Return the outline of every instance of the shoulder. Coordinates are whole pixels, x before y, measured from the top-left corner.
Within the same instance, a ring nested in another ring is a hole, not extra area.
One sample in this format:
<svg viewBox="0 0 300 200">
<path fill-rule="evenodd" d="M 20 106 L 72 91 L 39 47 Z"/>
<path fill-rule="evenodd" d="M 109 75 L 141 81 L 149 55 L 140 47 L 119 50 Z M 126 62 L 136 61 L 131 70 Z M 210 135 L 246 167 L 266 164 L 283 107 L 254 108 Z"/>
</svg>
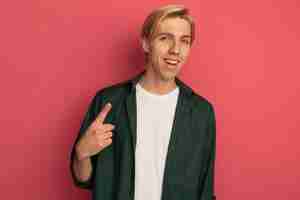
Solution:
<svg viewBox="0 0 300 200">
<path fill-rule="evenodd" d="M 131 85 L 130 80 L 126 80 L 115 84 L 104 87 L 98 90 L 94 98 L 104 103 L 107 102 L 118 102 L 128 95 L 129 90 L 130 92 L 130 87 Z"/>
<path fill-rule="evenodd" d="M 206 98 L 198 94 L 193 91 L 190 97 L 191 107 L 190 105 L 193 120 L 199 125 L 203 123 L 210 125 L 215 126 L 215 114 L 214 105 Z"/>
<path fill-rule="evenodd" d="M 210 112 L 213 111 L 213 104 L 205 97 L 197 93 L 193 88 L 182 81 L 183 80 L 177 79 L 177 81 L 183 92 L 187 98 L 192 109 L 202 111 L 200 112 L 206 111 Z"/>
<path fill-rule="evenodd" d="M 208 112 L 214 111 L 213 110 L 213 106 L 211 102 L 208 99 L 201 95 L 196 92 L 195 91 L 193 88 L 180 79 L 176 77 L 176 81 L 183 93 L 183 94 L 187 94 L 183 96 L 188 98 L 185 99 L 187 99 L 191 107 L 191 109 L 198 111 L 201 111 L 203 114 L 203 111 Z"/>
<path fill-rule="evenodd" d="M 214 107 L 210 100 L 208 100 L 208 99 L 204 97 L 199 94 L 198 94 L 193 91 L 191 94 L 190 98 L 193 105 L 195 109 L 199 109 L 203 110 L 203 109 L 208 111 L 211 112 L 214 110 Z"/>
<path fill-rule="evenodd" d="M 214 106 L 212 102 L 205 97 L 196 92 L 189 86 L 185 85 L 185 87 L 188 87 L 189 93 L 189 95 L 186 95 L 189 103 L 189 107 L 191 110 L 195 118 L 200 118 L 205 119 L 211 117 L 209 116 L 214 117 Z"/>
</svg>

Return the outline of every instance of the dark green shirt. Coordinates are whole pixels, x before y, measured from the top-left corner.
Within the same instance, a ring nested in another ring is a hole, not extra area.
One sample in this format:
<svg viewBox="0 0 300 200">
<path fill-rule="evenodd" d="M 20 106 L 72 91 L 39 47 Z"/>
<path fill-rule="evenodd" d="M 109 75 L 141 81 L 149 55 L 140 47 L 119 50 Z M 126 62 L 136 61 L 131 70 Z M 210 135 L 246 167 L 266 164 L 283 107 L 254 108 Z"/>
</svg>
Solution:
<svg viewBox="0 0 300 200">
<path fill-rule="evenodd" d="M 133 79 L 102 89 L 95 96 L 90 105 L 82 124 L 78 135 L 72 149 L 70 162 L 71 172 L 74 182 L 77 186 L 88 189 L 91 189 L 93 200 L 134 200 L 134 184 L 136 135 L 136 94 L 135 87 L 144 72 L 142 72 Z M 176 83 L 179 88 L 179 95 L 172 129 L 169 144 L 165 167 L 162 190 L 162 200 L 211 200 L 215 199 L 214 190 L 214 170 L 216 141 L 215 120 L 214 111 L 212 105 L 205 99 L 197 94 L 180 80 L 176 78 Z M 112 144 L 97 154 L 91 157 L 93 171 L 90 180 L 83 182 L 77 180 L 72 169 L 72 165 L 74 154 L 74 146 L 89 126 L 94 120 L 102 108 L 107 102 L 111 102 L 112 108 L 106 118 L 104 123 L 111 123 L 115 125 L 113 140 Z"/>
</svg>

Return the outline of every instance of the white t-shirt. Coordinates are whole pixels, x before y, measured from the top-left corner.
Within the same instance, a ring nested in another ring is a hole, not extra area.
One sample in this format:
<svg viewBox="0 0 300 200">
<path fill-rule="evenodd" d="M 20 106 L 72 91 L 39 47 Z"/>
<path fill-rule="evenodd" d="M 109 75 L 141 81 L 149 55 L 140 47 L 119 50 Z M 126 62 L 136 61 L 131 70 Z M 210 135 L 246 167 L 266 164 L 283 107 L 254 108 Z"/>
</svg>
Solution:
<svg viewBox="0 0 300 200">
<path fill-rule="evenodd" d="M 179 88 L 178 87 L 167 94 L 161 95 L 154 94 L 147 91 L 138 83 L 136 86 L 137 114 L 137 140 L 135 156 L 135 189 L 134 200 L 161 200 L 162 185 L 165 163 L 172 126 L 179 92 Z"/>
</svg>

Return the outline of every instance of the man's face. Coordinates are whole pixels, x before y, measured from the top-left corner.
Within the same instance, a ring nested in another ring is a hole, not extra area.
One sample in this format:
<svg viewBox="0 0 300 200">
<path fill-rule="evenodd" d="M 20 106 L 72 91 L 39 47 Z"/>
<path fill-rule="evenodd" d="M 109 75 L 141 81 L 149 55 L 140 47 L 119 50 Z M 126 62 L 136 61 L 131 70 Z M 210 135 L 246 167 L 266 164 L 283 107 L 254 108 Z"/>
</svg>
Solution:
<svg viewBox="0 0 300 200">
<path fill-rule="evenodd" d="M 158 25 L 156 30 L 150 42 L 144 41 L 144 50 L 148 52 L 149 55 L 148 60 L 148 66 L 151 69 L 146 69 L 151 71 L 152 75 L 161 80 L 166 81 L 174 80 L 175 77 L 179 72 L 182 66 L 185 62 L 189 54 L 191 46 L 191 26 L 187 20 L 177 17 L 175 18 L 166 18 Z"/>
</svg>

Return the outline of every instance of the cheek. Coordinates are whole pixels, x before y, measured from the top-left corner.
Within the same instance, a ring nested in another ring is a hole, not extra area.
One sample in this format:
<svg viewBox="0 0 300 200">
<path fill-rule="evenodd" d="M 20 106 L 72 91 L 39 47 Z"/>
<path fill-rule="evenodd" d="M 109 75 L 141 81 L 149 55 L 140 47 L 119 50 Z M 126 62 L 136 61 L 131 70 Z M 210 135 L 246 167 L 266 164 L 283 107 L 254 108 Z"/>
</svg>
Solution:
<svg viewBox="0 0 300 200">
<path fill-rule="evenodd" d="M 190 48 L 184 48 L 182 51 L 182 56 L 185 60 L 188 56 L 190 51 Z"/>
<path fill-rule="evenodd" d="M 153 49 L 154 56 L 155 55 L 158 57 L 165 56 L 167 54 L 168 50 L 168 46 L 166 45 L 160 44 L 162 45 L 156 45 Z"/>
</svg>

